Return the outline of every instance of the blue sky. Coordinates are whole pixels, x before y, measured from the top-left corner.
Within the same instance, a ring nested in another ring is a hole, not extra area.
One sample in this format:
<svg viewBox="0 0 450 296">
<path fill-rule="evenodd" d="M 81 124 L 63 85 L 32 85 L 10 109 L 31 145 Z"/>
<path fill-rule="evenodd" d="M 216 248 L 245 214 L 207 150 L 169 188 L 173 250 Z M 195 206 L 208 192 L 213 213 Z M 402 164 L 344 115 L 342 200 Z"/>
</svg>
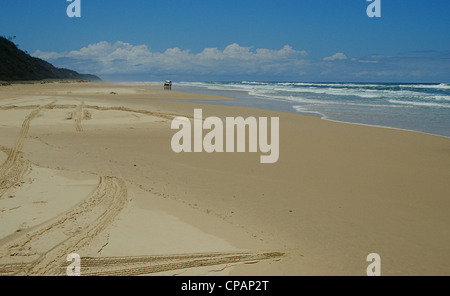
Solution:
<svg viewBox="0 0 450 296">
<path fill-rule="evenodd" d="M 105 79 L 124 80 L 220 80 L 317 81 L 450 82 L 450 0 L 381 0 L 381 18 L 368 18 L 366 8 L 370 3 L 365 0 L 239 0 L 132 0 L 128 1 L 110 0 L 81 0 L 81 18 L 68 18 L 65 10 L 70 3 L 65 0 L 1 0 L 0 15 L 0 35 L 18 37 L 14 40 L 20 48 L 57 66 L 70 68 L 80 72 L 97 74 Z"/>
</svg>

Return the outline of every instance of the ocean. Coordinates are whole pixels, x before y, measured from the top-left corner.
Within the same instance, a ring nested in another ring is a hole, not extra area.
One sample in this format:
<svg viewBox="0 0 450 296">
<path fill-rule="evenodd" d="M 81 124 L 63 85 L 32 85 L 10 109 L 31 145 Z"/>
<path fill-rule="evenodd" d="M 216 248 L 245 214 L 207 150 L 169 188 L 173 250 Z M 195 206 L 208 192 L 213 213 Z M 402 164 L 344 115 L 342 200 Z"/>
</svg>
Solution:
<svg viewBox="0 0 450 296">
<path fill-rule="evenodd" d="M 236 98 L 236 101 L 223 101 L 211 103 L 259 108 L 312 115 L 328 120 L 367 125 L 416 131 L 450 138 L 450 84 L 439 83 L 431 84 L 365 83 L 306 83 L 284 82 L 259 82 L 244 81 L 240 82 L 175 82 L 173 89 L 191 92 L 221 95 Z"/>
</svg>

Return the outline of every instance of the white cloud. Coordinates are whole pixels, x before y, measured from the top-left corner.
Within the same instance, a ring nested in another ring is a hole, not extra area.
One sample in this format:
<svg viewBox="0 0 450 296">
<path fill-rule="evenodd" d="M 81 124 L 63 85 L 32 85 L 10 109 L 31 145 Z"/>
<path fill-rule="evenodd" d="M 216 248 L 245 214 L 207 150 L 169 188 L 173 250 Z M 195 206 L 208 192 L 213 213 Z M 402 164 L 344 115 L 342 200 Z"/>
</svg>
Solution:
<svg viewBox="0 0 450 296">
<path fill-rule="evenodd" d="M 229 45 L 222 50 L 215 48 L 206 48 L 198 53 L 193 53 L 189 50 L 183 50 L 179 48 L 170 48 L 162 52 L 153 52 L 145 45 L 134 45 L 120 41 L 113 44 L 104 41 L 89 45 L 80 49 L 62 53 L 36 51 L 33 55 L 51 62 L 56 66 L 70 68 L 83 73 L 108 74 L 136 74 L 148 72 L 157 73 L 174 73 L 187 74 L 191 73 L 200 74 L 212 73 L 225 74 L 242 74 L 255 73 L 262 74 L 266 73 L 301 72 L 301 68 L 304 63 L 302 57 L 306 56 L 307 51 L 297 51 L 287 44 L 279 50 L 261 48 L 245 47 L 235 43 Z"/>
<path fill-rule="evenodd" d="M 205 48 L 198 52 L 180 48 L 169 48 L 161 52 L 152 51 L 147 45 L 135 45 L 120 41 L 113 43 L 102 41 L 76 50 L 65 52 L 50 52 L 36 51 L 33 55 L 48 61 L 56 66 L 72 69 L 81 73 L 95 74 L 105 78 L 110 77 L 128 77 L 140 79 L 165 79 L 169 76 L 173 79 L 200 80 L 234 80 L 238 79 L 306 81 L 323 80 L 353 81 L 358 80 L 365 81 L 390 80 L 415 81 L 420 78 L 439 81 L 444 80 L 448 75 L 449 69 L 445 59 L 438 57 L 400 57 L 373 55 L 357 58 L 348 58 L 344 53 L 339 52 L 322 60 L 306 59 L 307 51 L 297 50 L 287 44 L 280 49 L 258 48 L 236 44 L 231 44 L 222 49 L 218 48 Z"/>
<path fill-rule="evenodd" d="M 326 57 L 322 60 L 327 61 L 344 60 L 347 60 L 347 56 L 343 53 L 337 53 L 329 57 Z"/>
</svg>

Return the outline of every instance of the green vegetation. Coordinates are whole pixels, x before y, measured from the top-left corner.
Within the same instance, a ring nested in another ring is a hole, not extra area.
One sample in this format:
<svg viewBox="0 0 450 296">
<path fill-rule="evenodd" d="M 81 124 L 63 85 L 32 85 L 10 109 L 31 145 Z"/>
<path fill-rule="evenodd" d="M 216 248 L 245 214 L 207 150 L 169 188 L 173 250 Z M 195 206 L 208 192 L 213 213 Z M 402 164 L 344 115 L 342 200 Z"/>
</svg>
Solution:
<svg viewBox="0 0 450 296">
<path fill-rule="evenodd" d="M 55 67 L 51 64 L 43 60 L 33 57 L 19 49 L 16 44 L 4 37 L 0 37 L 0 81 L 1 85 L 13 81 L 34 81 L 48 79 L 54 79 L 85 80 L 92 81 L 101 80 L 96 75 L 80 74 L 74 71 Z"/>
</svg>

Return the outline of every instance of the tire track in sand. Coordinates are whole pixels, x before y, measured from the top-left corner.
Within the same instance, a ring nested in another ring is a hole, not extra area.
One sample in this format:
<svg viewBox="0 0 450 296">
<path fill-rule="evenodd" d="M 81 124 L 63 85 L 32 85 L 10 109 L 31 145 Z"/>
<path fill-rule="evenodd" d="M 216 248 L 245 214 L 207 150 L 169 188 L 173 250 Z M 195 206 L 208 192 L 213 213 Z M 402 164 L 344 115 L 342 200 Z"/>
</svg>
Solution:
<svg viewBox="0 0 450 296">
<path fill-rule="evenodd" d="M 284 256 L 284 253 L 272 251 L 252 251 L 247 252 L 230 252 L 208 253 L 170 255 L 141 256 L 137 257 L 109 257 L 97 258 L 85 257 L 81 258 L 81 274 L 85 276 L 133 276 L 185 269 L 197 267 L 215 266 L 216 265 L 246 263 L 254 263 L 263 260 L 278 259 Z M 67 262 L 65 266 L 61 266 L 61 274 L 66 274 Z"/>
<path fill-rule="evenodd" d="M 206 253 L 191 254 L 165 255 L 133 256 L 127 257 L 81 257 L 81 276 L 128 276 L 149 275 L 155 273 L 187 269 L 198 267 L 207 267 L 221 265 L 231 265 L 256 263 L 265 260 L 278 260 L 285 256 L 285 252 L 273 251 L 250 251 L 246 252 L 228 252 Z M 26 270 L 30 268 L 30 264 L 23 263 L 8 264 L 0 265 L 0 275 L 15 275 L 21 270 Z M 60 276 L 66 275 L 66 271 L 70 262 L 63 262 L 60 259 L 61 263 L 53 275 Z"/>
<path fill-rule="evenodd" d="M 22 106 L 12 105 L 9 105 L 5 106 L 0 106 L 0 110 L 23 110 L 39 108 L 41 106 L 39 105 L 28 105 Z"/>
<path fill-rule="evenodd" d="M 86 105 L 85 108 L 94 109 L 94 110 L 103 111 L 121 111 L 126 112 L 137 113 L 152 116 L 157 117 L 168 120 L 171 120 L 178 116 L 184 116 L 188 118 L 192 118 L 193 120 L 193 115 L 180 115 L 173 113 L 165 113 L 161 112 L 144 110 L 140 109 L 134 109 L 126 107 L 121 106 L 117 107 L 109 107 L 90 105 Z"/>
<path fill-rule="evenodd" d="M 66 256 L 71 253 L 76 252 L 88 245 L 97 236 L 110 225 L 125 206 L 127 201 L 127 189 L 124 181 L 111 177 L 101 177 L 98 186 L 89 197 L 71 210 L 54 219 L 35 228 L 0 248 L 0 257 L 8 257 L 13 261 L 20 262 L 0 265 L 0 275 L 65 275 L 67 265 Z M 127 257 L 103 257 L 98 258 L 86 257 L 82 258 L 82 275 L 107 275 L 120 276 L 148 274 L 197 267 L 242 263 L 250 263 L 262 260 L 277 259 L 284 256 L 283 252 L 257 251 L 253 252 L 231 252 Z M 18 183 L 31 168 L 30 164 L 24 157 L 22 151 L 24 140 L 28 133 L 31 121 L 37 116 L 42 109 L 67 109 L 77 107 L 75 113 L 75 125 L 78 132 L 83 130 L 81 125 L 83 108 L 90 108 L 103 111 L 112 110 L 139 113 L 166 119 L 171 119 L 178 115 L 142 110 L 138 110 L 122 107 L 110 107 L 86 106 L 83 102 L 80 106 L 66 105 L 55 105 L 55 101 L 51 103 L 37 108 L 28 115 L 23 123 L 19 136 L 13 148 L 0 147 L 2 151 L 8 154 L 8 158 L 0 168 L 0 199 L 8 189 Z M 37 106 L 22 106 L 17 109 L 33 108 Z M 6 108 L 0 108 L 4 110 L 15 109 L 14 105 Z M 49 246 L 48 242 L 56 242 Z"/>
<path fill-rule="evenodd" d="M 75 123 L 75 128 L 77 132 L 82 132 L 83 130 L 81 123 L 83 118 L 83 109 L 85 105 L 85 104 L 84 100 L 77 108 L 75 111 L 74 117 Z"/>
<path fill-rule="evenodd" d="M 76 252 L 88 245 L 98 235 L 110 225 L 125 206 L 127 201 L 127 189 L 124 181 L 111 177 L 101 177 L 98 186 L 90 196 L 78 205 L 61 216 L 20 237 L 2 248 L 0 255 L 7 256 L 15 261 L 28 262 L 33 261 L 25 266 L 18 264 L 9 264 L 9 269 L 4 266 L 0 266 L 0 275 L 2 270 L 10 270 L 15 267 L 19 269 L 13 273 L 20 275 L 53 275 L 57 274 L 59 268 L 65 261 L 68 254 Z M 48 244 L 53 241 L 52 245 Z"/>
<path fill-rule="evenodd" d="M 73 252 L 77 253 L 111 224 L 126 205 L 127 199 L 127 189 L 124 181 L 111 177 L 101 177 L 98 186 L 89 197 L 71 210 L 59 217 L 23 235 L 0 250 L 0 257 L 10 256 L 8 257 L 19 263 L 0 264 L 0 275 L 65 275 L 67 266 L 66 256 Z M 244 252 L 231 252 L 141 256 L 127 257 L 81 257 L 82 275 L 91 276 L 125 276 L 140 275 L 192 268 L 229 264 L 235 264 L 252 263 L 271 259 L 275 260 L 283 257 L 285 253 L 274 251 L 248 251 Z M 54 242 L 51 246 L 47 245 L 49 241 Z"/>
<path fill-rule="evenodd" d="M 176 117 L 181 116 L 193 119 L 195 118 L 192 115 L 188 114 L 164 113 L 165 112 L 152 111 L 140 109 L 134 109 L 122 106 L 111 106 L 111 107 L 92 105 L 87 105 L 83 103 L 82 109 L 93 109 L 99 111 L 120 111 L 147 115 L 157 117 L 168 120 L 172 120 Z M 0 110 L 13 110 L 32 109 L 36 107 L 36 105 L 31 105 L 19 106 L 13 105 L 11 106 L 0 106 Z M 53 105 L 46 108 L 50 109 L 69 109 L 80 108 L 80 105 L 75 105 L 68 104 L 64 105 Z"/>
<path fill-rule="evenodd" d="M 14 263 L 12 264 L 8 264 L 0 265 L 0 276 L 5 276 L 14 275 L 19 270 L 27 269 L 28 265 L 27 263 Z"/>
<path fill-rule="evenodd" d="M 12 187 L 20 182 L 23 178 L 31 169 L 31 165 L 25 158 L 22 151 L 25 139 L 29 131 L 30 125 L 32 120 L 40 113 L 42 109 L 49 108 L 56 103 L 56 100 L 48 104 L 41 106 L 32 111 L 24 120 L 18 137 L 15 142 L 14 146 L 9 150 L 8 157 L 4 163 L 0 167 L 0 199 L 2 199 L 6 192 Z"/>
</svg>

